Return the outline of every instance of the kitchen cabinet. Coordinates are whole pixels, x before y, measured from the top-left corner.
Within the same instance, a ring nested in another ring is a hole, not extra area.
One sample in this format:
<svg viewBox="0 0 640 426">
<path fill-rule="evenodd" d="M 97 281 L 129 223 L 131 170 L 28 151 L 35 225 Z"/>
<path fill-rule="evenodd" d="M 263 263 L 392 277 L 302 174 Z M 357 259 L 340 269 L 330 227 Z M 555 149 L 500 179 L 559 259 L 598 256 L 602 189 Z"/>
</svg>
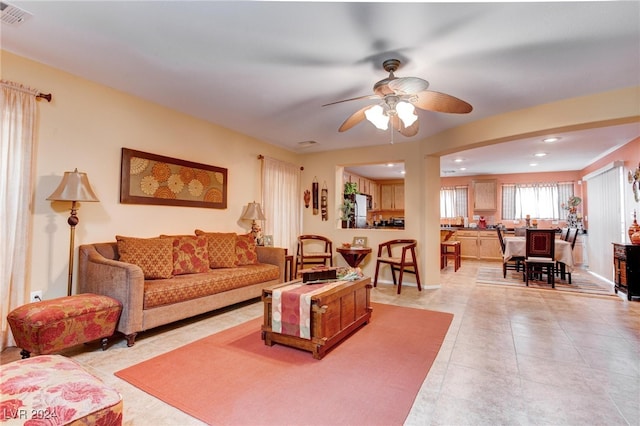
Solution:
<svg viewBox="0 0 640 426">
<path fill-rule="evenodd" d="M 496 231 L 482 230 L 458 230 L 454 238 L 461 243 L 461 257 L 465 258 L 489 260 L 502 260 L 501 250 Z"/>
<path fill-rule="evenodd" d="M 380 210 L 404 210 L 404 183 L 386 183 L 384 184 L 380 184 Z"/>
<path fill-rule="evenodd" d="M 371 195 L 372 199 L 372 210 L 378 210 L 380 207 L 380 200 L 379 202 L 380 197 L 379 186 L 376 182 L 372 181 L 370 183 L 370 191 L 369 195 Z"/>
<path fill-rule="evenodd" d="M 494 179 L 473 180 L 474 200 L 474 210 L 481 211 L 492 211 L 497 209 L 497 180 Z"/>
<path fill-rule="evenodd" d="M 627 300 L 631 301 L 633 297 L 640 296 L 640 245 L 624 244 L 613 243 L 614 280 L 616 293 L 620 290 L 627 293 Z"/>
</svg>

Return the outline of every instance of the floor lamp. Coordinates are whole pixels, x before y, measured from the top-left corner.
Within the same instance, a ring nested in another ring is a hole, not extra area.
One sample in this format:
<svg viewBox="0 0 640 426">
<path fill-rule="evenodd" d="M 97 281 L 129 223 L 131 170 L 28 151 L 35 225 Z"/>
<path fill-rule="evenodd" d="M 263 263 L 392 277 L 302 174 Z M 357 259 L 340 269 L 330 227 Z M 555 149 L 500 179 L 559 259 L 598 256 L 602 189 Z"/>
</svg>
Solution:
<svg viewBox="0 0 640 426">
<path fill-rule="evenodd" d="M 99 200 L 93 191 L 91 187 L 86 173 L 80 172 L 76 169 L 72 172 L 65 172 L 61 182 L 56 190 L 46 199 L 52 201 L 71 201 L 72 203 L 70 216 L 67 221 L 70 227 L 69 267 L 68 274 L 68 284 L 67 295 L 70 296 L 72 292 L 73 264 L 74 262 L 74 243 L 75 227 L 79 222 L 77 215 L 77 202 L 98 202 Z"/>
</svg>

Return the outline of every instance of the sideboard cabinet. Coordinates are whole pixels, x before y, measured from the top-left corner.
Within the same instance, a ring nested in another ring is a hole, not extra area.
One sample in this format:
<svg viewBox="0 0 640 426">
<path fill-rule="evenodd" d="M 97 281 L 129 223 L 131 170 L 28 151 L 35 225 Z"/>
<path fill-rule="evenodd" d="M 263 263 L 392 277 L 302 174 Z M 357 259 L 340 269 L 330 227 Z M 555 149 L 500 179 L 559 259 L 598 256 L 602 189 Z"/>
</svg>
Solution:
<svg viewBox="0 0 640 426">
<path fill-rule="evenodd" d="M 627 300 L 632 300 L 632 297 L 640 296 L 640 245 L 623 244 L 613 243 L 613 251 L 615 291 L 616 293 L 620 290 L 627 293 Z"/>
</svg>

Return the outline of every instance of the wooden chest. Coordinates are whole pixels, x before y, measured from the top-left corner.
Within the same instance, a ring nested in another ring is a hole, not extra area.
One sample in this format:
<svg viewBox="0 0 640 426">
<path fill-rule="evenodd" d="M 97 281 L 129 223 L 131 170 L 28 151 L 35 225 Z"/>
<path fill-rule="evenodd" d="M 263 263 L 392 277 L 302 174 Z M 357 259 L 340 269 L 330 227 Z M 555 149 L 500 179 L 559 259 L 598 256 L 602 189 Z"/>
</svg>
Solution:
<svg viewBox="0 0 640 426">
<path fill-rule="evenodd" d="M 307 339 L 279 333 L 272 330 L 272 291 L 279 287 L 290 285 L 296 281 L 280 284 L 264 289 L 262 297 L 264 305 L 264 323 L 262 327 L 262 338 L 269 347 L 277 343 L 312 352 L 314 359 L 321 359 L 329 350 L 363 325 L 369 322 L 371 315 L 370 297 L 371 279 L 367 277 L 356 281 L 347 281 L 322 293 L 312 296 L 311 303 L 311 338 Z"/>
</svg>

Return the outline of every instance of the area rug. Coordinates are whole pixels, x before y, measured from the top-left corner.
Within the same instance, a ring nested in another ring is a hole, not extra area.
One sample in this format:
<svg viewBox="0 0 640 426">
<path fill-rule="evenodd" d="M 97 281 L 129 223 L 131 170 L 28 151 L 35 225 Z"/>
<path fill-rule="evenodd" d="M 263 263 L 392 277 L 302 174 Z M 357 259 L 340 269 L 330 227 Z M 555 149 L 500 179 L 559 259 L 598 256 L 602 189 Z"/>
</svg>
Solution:
<svg viewBox="0 0 640 426">
<path fill-rule="evenodd" d="M 572 274 L 572 283 L 568 285 L 568 281 L 561 281 L 557 276 L 555 280 L 555 289 L 552 289 L 550 285 L 545 281 L 529 281 L 529 288 L 554 290 L 565 292 L 610 296 L 615 296 L 613 288 L 605 283 L 598 282 L 598 279 L 583 271 L 574 271 Z M 490 284 L 513 287 L 526 288 L 522 271 L 518 272 L 514 270 L 507 270 L 506 278 L 503 277 L 503 268 L 479 267 L 475 283 L 486 284 Z"/>
<path fill-rule="evenodd" d="M 148 393 L 208 424 L 225 425 L 402 425 L 439 350 L 452 320 L 453 314 L 374 303 L 371 321 L 329 352 L 322 360 L 313 359 L 311 353 L 280 345 L 266 346 L 261 338 L 262 319 L 258 318 L 205 338 L 115 373 L 119 377 Z"/>
</svg>

